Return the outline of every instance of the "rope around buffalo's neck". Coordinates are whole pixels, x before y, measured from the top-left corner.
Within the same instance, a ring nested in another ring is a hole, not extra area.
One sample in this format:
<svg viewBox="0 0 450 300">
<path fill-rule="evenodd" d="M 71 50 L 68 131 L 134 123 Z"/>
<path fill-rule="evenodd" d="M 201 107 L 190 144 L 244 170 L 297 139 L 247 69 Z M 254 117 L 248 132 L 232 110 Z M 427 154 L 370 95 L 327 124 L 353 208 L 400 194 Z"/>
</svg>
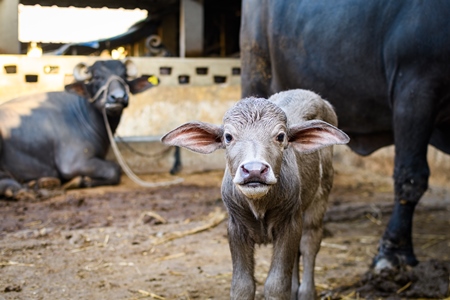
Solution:
<svg viewBox="0 0 450 300">
<path fill-rule="evenodd" d="M 166 186 L 179 183 L 183 181 L 183 178 L 177 178 L 171 181 L 159 182 L 148 182 L 141 179 L 132 171 L 125 161 L 119 150 L 114 138 L 113 134 L 108 121 L 106 111 L 103 107 L 102 111 L 106 128 L 110 142 L 112 148 L 117 160 L 119 163 L 122 169 L 131 180 L 140 185 L 144 187 L 155 187 Z"/>
</svg>

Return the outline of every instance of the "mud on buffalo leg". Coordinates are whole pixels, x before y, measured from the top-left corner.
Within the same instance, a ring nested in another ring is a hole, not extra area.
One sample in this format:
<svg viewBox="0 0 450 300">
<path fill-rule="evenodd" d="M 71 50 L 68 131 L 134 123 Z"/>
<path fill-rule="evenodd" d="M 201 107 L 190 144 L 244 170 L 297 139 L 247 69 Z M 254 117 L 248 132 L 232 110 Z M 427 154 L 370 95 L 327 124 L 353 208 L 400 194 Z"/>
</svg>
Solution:
<svg viewBox="0 0 450 300">
<path fill-rule="evenodd" d="M 395 161 L 394 172 L 395 206 L 389 222 L 379 245 L 378 254 L 374 259 L 373 265 L 376 269 L 389 268 L 398 264 L 415 266 L 418 262 L 414 253 L 412 238 L 412 230 L 414 210 L 417 204 L 428 187 L 429 169 L 426 157 L 429 140 L 432 132 L 433 120 L 435 113 L 432 99 L 430 99 L 430 92 L 426 88 L 425 83 L 412 82 L 411 84 L 402 87 L 394 102 Z M 424 107 L 423 103 L 430 104 Z"/>
</svg>

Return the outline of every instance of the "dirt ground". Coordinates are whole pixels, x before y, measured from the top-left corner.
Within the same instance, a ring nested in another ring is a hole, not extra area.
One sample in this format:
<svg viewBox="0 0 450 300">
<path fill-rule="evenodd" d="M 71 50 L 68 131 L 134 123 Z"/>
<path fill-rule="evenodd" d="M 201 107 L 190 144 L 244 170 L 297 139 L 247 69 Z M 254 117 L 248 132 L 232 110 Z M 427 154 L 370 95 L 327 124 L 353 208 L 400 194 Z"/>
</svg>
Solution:
<svg viewBox="0 0 450 300">
<path fill-rule="evenodd" d="M 40 201 L 0 202 L 0 299 L 228 299 L 231 276 L 231 262 L 226 233 L 226 215 L 220 196 L 221 171 L 183 175 L 184 182 L 173 186 L 158 188 L 142 188 L 133 183 L 124 175 L 120 186 L 74 190 Z M 316 274 L 316 288 L 322 299 L 364 299 L 356 284 L 365 276 L 392 208 L 392 182 L 389 176 L 377 175 L 363 170 L 355 171 L 342 166 L 336 168 L 335 182 L 325 221 L 325 237 L 317 259 Z M 414 239 L 416 254 L 421 262 L 430 263 L 437 268 L 447 268 L 447 273 L 442 273 L 432 280 L 448 291 L 450 252 L 450 187 L 432 185 L 418 206 L 414 221 Z M 262 299 L 264 281 L 270 262 L 271 246 L 257 247 L 257 299 Z M 366 296 L 366 299 L 401 299 L 415 286 L 407 279 L 389 296 Z M 170 175 L 144 175 L 148 181 L 168 180 Z M 376 281 L 371 277 L 366 277 L 369 283 Z M 441 300 L 449 295 L 434 297 Z M 426 276 L 419 271 L 419 277 Z"/>
</svg>

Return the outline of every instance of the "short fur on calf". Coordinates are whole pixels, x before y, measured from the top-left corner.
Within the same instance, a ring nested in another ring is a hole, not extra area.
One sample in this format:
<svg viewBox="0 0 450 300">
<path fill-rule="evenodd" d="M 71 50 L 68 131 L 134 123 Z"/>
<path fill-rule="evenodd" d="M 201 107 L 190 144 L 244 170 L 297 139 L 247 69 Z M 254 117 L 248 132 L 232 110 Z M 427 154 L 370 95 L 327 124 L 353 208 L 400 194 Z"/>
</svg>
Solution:
<svg viewBox="0 0 450 300">
<path fill-rule="evenodd" d="M 222 126 L 199 122 L 186 123 L 166 134 L 161 140 L 166 144 L 179 146 L 201 153 L 209 153 L 222 148 L 226 151 L 226 165 L 222 186 L 222 197 L 229 214 L 228 231 L 233 270 L 231 293 L 231 299 L 253 299 L 255 294 L 254 263 L 254 250 L 255 244 L 273 243 L 273 257 L 264 292 L 266 299 L 312 299 L 316 296 L 314 284 L 314 272 L 315 258 L 319 249 L 322 235 L 322 221 L 333 179 L 332 154 L 332 145 L 348 143 L 349 139 L 347 135 L 337 128 L 337 118 L 331 105 L 313 92 L 302 90 L 290 90 L 273 95 L 270 99 L 256 98 L 247 98 L 240 101 L 225 114 Z M 299 257 L 301 253 L 304 267 L 301 285 L 299 287 Z"/>
</svg>

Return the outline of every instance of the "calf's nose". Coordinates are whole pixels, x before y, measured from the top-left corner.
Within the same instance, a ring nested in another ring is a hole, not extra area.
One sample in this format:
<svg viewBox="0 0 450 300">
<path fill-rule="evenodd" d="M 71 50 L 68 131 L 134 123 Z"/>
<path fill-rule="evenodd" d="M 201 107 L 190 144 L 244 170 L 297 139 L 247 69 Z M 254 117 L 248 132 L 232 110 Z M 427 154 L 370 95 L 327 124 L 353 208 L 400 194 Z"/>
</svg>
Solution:
<svg viewBox="0 0 450 300">
<path fill-rule="evenodd" d="M 269 169 L 269 166 L 263 163 L 259 162 L 250 162 L 243 164 L 240 169 L 240 174 L 243 179 L 252 178 L 260 178 L 264 177 L 264 175 L 268 173 Z"/>
</svg>

